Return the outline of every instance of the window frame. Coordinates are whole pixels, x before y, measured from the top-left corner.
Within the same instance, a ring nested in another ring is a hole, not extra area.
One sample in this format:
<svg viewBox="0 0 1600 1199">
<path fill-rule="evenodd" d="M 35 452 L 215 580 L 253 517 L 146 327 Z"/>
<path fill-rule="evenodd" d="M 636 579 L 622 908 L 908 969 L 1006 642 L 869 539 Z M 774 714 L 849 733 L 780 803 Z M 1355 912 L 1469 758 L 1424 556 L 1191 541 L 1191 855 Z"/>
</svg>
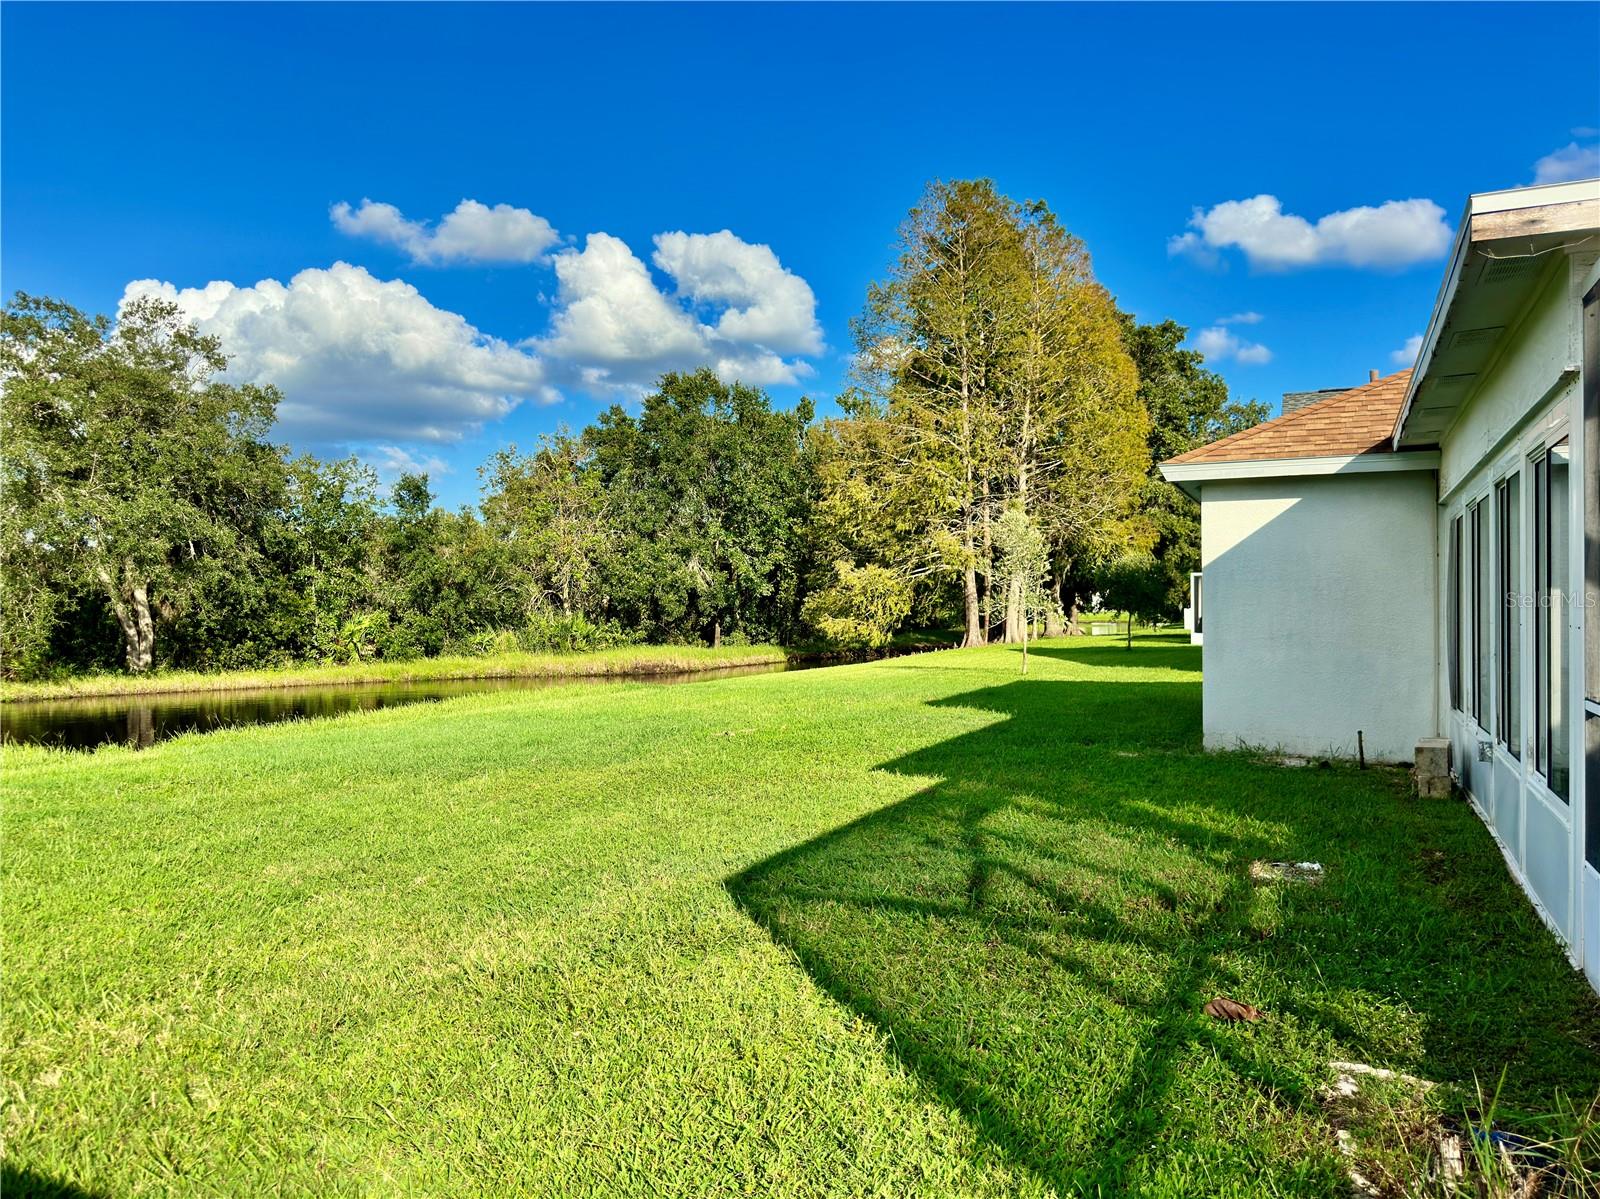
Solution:
<svg viewBox="0 0 1600 1199">
<path fill-rule="evenodd" d="M 1569 738 L 1575 714 L 1570 710 L 1570 697 L 1556 690 L 1557 683 L 1566 689 L 1570 683 L 1567 669 L 1571 638 L 1566 615 L 1572 584 L 1568 555 L 1572 479 L 1569 467 L 1564 486 L 1567 494 L 1561 511 L 1552 506 L 1554 476 L 1553 461 L 1558 448 L 1572 444 L 1566 427 L 1554 429 L 1532 457 L 1535 496 L 1530 550 L 1533 563 L 1533 717 L 1530 730 L 1533 769 L 1550 795 L 1570 809 L 1573 769 L 1569 745 L 1561 746 Z M 1562 757 L 1566 771 L 1565 778 L 1557 778 L 1552 771 Z M 1554 718 L 1559 710 L 1564 721 L 1558 730 Z M 1557 576 L 1563 585 L 1558 592 L 1552 588 Z M 1551 651 L 1559 646 L 1560 659 Z"/>
<path fill-rule="evenodd" d="M 1549 536 L 1547 507 L 1549 463 L 1547 447 L 1541 447 L 1530 459 L 1532 514 L 1530 548 L 1532 570 L 1530 593 L 1533 600 L 1532 661 L 1532 718 L 1530 724 L 1530 765 L 1535 773 L 1544 778 L 1548 764 L 1546 734 L 1548 718 L 1548 685 L 1546 665 L 1548 634 L 1546 601 L 1548 579 L 1544 548 Z"/>
<path fill-rule="evenodd" d="M 1452 711 L 1465 712 L 1462 688 L 1462 653 L 1461 604 L 1463 517 L 1459 513 L 1451 518 L 1449 538 L 1447 638 L 1448 642 L 1448 676 L 1450 707 Z"/>
<path fill-rule="evenodd" d="M 1520 551 L 1521 471 L 1513 471 L 1497 481 L 1493 489 L 1494 512 L 1494 561 L 1496 589 L 1499 593 L 1494 630 L 1496 658 L 1494 672 L 1495 702 L 1495 740 L 1516 760 L 1522 759 L 1521 700 L 1521 668 L 1522 604 Z"/>
<path fill-rule="evenodd" d="M 1484 685 L 1489 667 L 1490 647 L 1486 639 L 1489 629 L 1487 617 L 1487 599 L 1484 574 L 1487 563 L 1486 553 L 1485 504 L 1487 497 L 1480 497 L 1469 504 L 1467 511 L 1470 542 L 1469 566 L 1471 573 L 1470 586 L 1468 591 L 1470 612 L 1471 714 L 1479 729 L 1487 732 L 1490 725 L 1489 688 Z"/>
<path fill-rule="evenodd" d="M 1579 743 L 1583 748 L 1582 770 L 1584 778 L 1584 859 L 1592 869 L 1600 873 L 1600 282 L 1583 295 L 1582 326 L 1581 461 L 1583 469 L 1579 485 L 1583 493 L 1579 508 L 1583 525 L 1580 561 L 1583 577 L 1574 599 L 1583 606 L 1584 680 L 1579 690 L 1582 704 L 1574 716 L 1582 730 Z"/>
</svg>

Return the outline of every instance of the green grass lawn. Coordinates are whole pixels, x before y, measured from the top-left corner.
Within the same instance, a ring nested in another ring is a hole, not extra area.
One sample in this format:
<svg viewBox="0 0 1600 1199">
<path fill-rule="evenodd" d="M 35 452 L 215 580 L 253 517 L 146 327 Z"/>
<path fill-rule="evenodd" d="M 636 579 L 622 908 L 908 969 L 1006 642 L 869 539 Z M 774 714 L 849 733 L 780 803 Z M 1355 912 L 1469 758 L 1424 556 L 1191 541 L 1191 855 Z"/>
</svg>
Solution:
<svg viewBox="0 0 1600 1199">
<path fill-rule="evenodd" d="M 8 751 L 3 815 L 5 1194 L 698 1195 L 1345 1195 L 1346 1182 L 1317 1098 L 1330 1058 L 1354 1058 L 1465 1086 L 1506 1076 L 1502 1106 L 1534 1112 L 1600 1090 L 1600 1008 L 1512 884 L 1487 834 L 1462 803 L 1411 799 L 1399 770 L 1286 769 L 1246 756 L 1200 754 L 1199 650 L 1172 638 L 1039 643 L 1024 679 L 1004 646 L 666 688 L 643 685 L 493 694 L 315 722 L 184 737 L 146 751 Z M 1260 858 L 1319 859 L 1328 869 L 1322 887 L 1252 886 L 1246 865 Z M 1199 1011 L 1218 992 L 1265 1009 L 1257 1025 L 1219 1025 Z"/>
</svg>

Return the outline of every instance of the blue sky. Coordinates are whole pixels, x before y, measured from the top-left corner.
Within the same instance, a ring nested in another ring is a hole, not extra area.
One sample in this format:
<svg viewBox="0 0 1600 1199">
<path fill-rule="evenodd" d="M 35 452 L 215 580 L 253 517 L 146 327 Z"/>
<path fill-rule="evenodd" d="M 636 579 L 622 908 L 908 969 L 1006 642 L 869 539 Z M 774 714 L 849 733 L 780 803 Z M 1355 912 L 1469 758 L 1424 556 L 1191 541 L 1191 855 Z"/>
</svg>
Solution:
<svg viewBox="0 0 1600 1199">
<path fill-rule="evenodd" d="M 1012 197 L 1045 199 L 1090 247 L 1100 279 L 1139 318 L 1187 323 L 1241 399 L 1364 381 L 1368 368 L 1399 369 L 1396 355 L 1423 326 L 1440 277 L 1446 238 L 1470 192 L 1593 172 L 1600 119 L 1600 6 L 759 6 L 119 6 L 6 4 L 2 13 L 0 253 L 5 289 L 51 294 L 104 313 L 134 294 L 170 294 L 226 341 L 240 375 L 277 381 L 284 391 L 283 439 L 328 454 L 352 447 L 377 464 L 426 463 L 446 503 L 476 498 L 476 467 L 493 449 L 563 423 L 578 428 L 662 367 L 706 360 L 765 384 L 783 405 L 807 393 L 826 408 L 848 364 L 849 320 L 888 261 L 895 228 L 928 179 L 989 175 Z"/>
</svg>

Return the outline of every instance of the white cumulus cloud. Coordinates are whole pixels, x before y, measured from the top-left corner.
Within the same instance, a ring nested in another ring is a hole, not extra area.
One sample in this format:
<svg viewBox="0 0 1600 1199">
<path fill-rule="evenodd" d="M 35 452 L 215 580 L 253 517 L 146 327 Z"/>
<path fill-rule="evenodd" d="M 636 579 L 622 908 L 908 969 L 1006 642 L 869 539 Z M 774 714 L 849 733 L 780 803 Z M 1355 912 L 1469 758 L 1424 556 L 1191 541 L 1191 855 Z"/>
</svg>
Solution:
<svg viewBox="0 0 1600 1199">
<path fill-rule="evenodd" d="M 529 342 L 555 363 L 564 363 L 582 385 L 593 389 L 635 391 L 648 386 L 663 372 L 709 365 L 723 378 L 757 385 L 790 384 L 811 373 L 810 366 L 793 355 L 815 354 L 823 350 L 813 294 L 807 282 L 785 269 L 769 246 L 744 242 L 729 231 L 712 234 L 667 233 L 656 236 L 654 262 L 676 284 L 676 296 L 660 289 L 645 263 L 620 239 L 605 233 L 590 233 L 583 248 L 563 251 L 553 258 L 559 289 L 548 335 Z"/>
<path fill-rule="evenodd" d="M 826 351 L 810 284 L 784 267 L 772 249 L 724 231 L 707 234 L 667 232 L 654 238 L 653 268 L 620 239 L 601 232 L 543 259 L 557 282 L 543 331 L 512 344 L 480 331 L 459 314 L 436 307 L 408 282 L 382 279 L 346 262 L 300 271 L 285 284 L 272 278 L 244 285 L 221 280 L 190 288 L 153 278 L 128 283 L 118 309 L 148 295 L 173 301 L 202 332 L 220 339 L 232 381 L 272 384 L 281 390 L 277 435 L 297 444 L 347 447 L 374 465 L 386 481 L 405 471 L 442 472 L 447 465 L 426 448 L 460 440 L 527 400 L 556 401 L 564 390 L 623 399 L 644 393 L 665 372 L 711 367 L 721 378 L 762 386 L 794 384 L 813 373 L 806 359 Z M 555 243 L 555 231 L 526 210 L 464 202 L 432 229 L 408 220 L 394 206 L 364 201 L 360 208 L 336 205 L 332 218 L 343 230 L 400 246 L 419 262 L 529 260 Z"/>
<path fill-rule="evenodd" d="M 554 397 L 545 384 L 544 366 L 535 356 L 479 331 L 458 314 L 436 308 L 409 283 L 379 280 L 360 267 L 338 261 L 331 268 L 302 270 L 286 285 L 270 278 L 244 288 L 223 280 L 185 289 L 151 278 L 128 283 L 118 309 L 145 295 L 173 300 L 202 332 L 219 337 L 230 362 L 227 374 L 234 381 L 276 384 L 285 395 L 278 412 L 280 433 L 292 439 L 320 443 L 394 441 L 448 443 L 509 412 L 521 399 Z"/>
<path fill-rule="evenodd" d="M 330 219 L 341 232 L 401 248 L 416 264 L 479 263 L 528 263 L 540 260 L 561 238 L 550 222 L 526 209 L 501 203 L 491 206 L 465 198 L 435 226 L 407 218 L 395 205 L 364 199 L 357 208 L 343 201 L 330 208 Z"/>
<path fill-rule="evenodd" d="M 729 305 L 715 324 L 718 334 L 729 341 L 755 343 L 780 353 L 817 354 L 823 349 L 822 331 L 815 318 L 815 297 L 807 281 L 784 269 L 770 246 L 746 243 L 727 230 L 711 234 L 664 233 L 655 236 L 654 264 L 675 280 L 679 293 L 698 303 Z"/>
<path fill-rule="evenodd" d="M 1423 340 L 1423 335 L 1419 333 L 1409 336 L 1403 346 L 1391 352 L 1389 357 L 1391 362 L 1402 367 L 1409 367 L 1415 365 Z"/>
<path fill-rule="evenodd" d="M 1258 365 L 1270 362 L 1272 357 L 1270 349 L 1264 345 L 1241 339 L 1225 326 L 1226 321 L 1200 330 L 1193 338 L 1193 347 L 1207 359 L 1214 362 L 1221 362 L 1231 359 L 1243 365 Z"/>
<path fill-rule="evenodd" d="M 1222 318 L 1215 323 L 1220 325 L 1241 324 L 1253 325 L 1261 322 L 1264 318 L 1260 313 L 1253 311 L 1245 311 Z"/>
<path fill-rule="evenodd" d="M 1209 209 L 1195 208 L 1188 231 L 1168 239 L 1168 254 L 1187 256 L 1207 265 L 1219 263 L 1223 250 L 1239 249 L 1252 266 L 1267 270 L 1284 270 L 1327 265 L 1387 269 L 1403 267 L 1444 255 L 1451 241 L 1451 231 L 1442 208 L 1427 199 L 1391 200 L 1377 206 L 1361 206 L 1329 213 L 1315 222 L 1284 211 L 1277 197 L 1265 193 L 1248 199 L 1225 201 Z"/>
<path fill-rule="evenodd" d="M 1584 145 L 1574 141 L 1538 159 L 1534 166 L 1534 184 L 1543 184 L 1563 182 L 1600 176 L 1600 143 Z M 1582 131 L 1593 137 L 1593 131 Z"/>
<path fill-rule="evenodd" d="M 441 475 L 452 473 L 449 464 L 437 455 L 424 453 L 420 454 L 404 447 L 391 444 L 379 444 L 359 449 L 358 456 L 375 470 L 382 485 L 390 486 L 403 474 L 425 474 L 434 479 Z"/>
</svg>

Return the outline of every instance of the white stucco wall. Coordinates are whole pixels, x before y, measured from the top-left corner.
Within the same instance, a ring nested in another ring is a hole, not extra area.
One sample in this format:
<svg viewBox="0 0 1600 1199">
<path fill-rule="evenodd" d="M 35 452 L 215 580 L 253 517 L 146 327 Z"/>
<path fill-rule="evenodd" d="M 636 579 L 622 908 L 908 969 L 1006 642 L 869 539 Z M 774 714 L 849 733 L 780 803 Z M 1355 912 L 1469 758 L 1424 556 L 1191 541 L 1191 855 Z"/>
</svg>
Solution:
<svg viewBox="0 0 1600 1199">
<path fill-rule="evenodd" d="M 1367 756 L 1372 760 L 1409 761 L 1420 738 L 1434 735 L 1438 727 L 1433 682 L 1436 670 L 1436 479 L 1431 469 L 1401 472 L 1209 482 L 1201 488 L 1203 569 L 1205 590 L 1204 732 L 1207 748 L 1268 747 L 1305 755 L 1355 755 L 1358 729 L 1364 732 Z"/>
</svg>

